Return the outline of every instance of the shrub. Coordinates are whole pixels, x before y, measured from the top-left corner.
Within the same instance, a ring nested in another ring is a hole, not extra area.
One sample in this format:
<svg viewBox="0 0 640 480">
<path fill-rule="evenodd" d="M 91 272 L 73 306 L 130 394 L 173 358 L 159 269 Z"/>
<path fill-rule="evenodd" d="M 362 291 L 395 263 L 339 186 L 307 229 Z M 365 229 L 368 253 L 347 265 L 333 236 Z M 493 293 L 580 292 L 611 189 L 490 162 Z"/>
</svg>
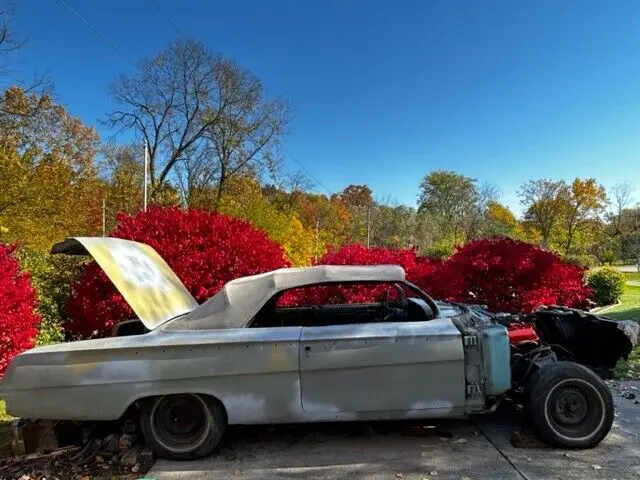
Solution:
<svg viewBox="0 0 640 480">
<path fill-rule="evenodd" d="M 447 239 L 443 239 L 426 248 L 424 253 L 425 253 L 427 257 L 445 260 L 447 258 L 455 251 L 455 246 L 452 240 Z"/>
<path fill-rule="evenodd" d="M 282 248 L 276 244 L 262 231 L 255 228 L 248 222 L 212 212 L 200 210 L 183 210 L 176 207 L 150 207 L 147 212 L 140 212 L 135 215 L 118 215 L 118 225 L 111 236 L 142 242 L 152 246 L 166 261 L 198 302 L 202 302 L 215 294 L 228 281 L 238 277 L 260 273 L 289 265 Z M 67 304 L 67 312 L 70 318 L 65 327 L 74 336 L 86 337 L 106 335 L 117 322 L 133 317 L 132 311 L 99 267 L 93 261 L 85 269 L 79 281 L 75 283 Z"/>
<path fill-rule="evenodd" d="M 12 245 L 0 244 L 0 375 L 3 374 L 11 360 L 18 354 L 34 345 L 34 339 L 38 332 L 37 326 L 41 319 L 36 311 L 37 305 L 36 293 L 31 283 L 30 275 L 20 270 L 20 265 L 14 254 L 16 246 Z"/>
<path fill-rule="evenodd" d="M 609 265 L 615 264 L 617 260 L 617 257 L 616 252 L 612 249 L 606 249 L 602 252 L 601 259 L 602 263 Z"/>
<path fill-rule="evenodd" d="M 587 303 L 591 290 L 584 284 L 584 268 L 563 262 L 559 256 L 527 243 L 506 238 L 493 238 L 470 242 L 459 248 L 447 261 L 439 272 L 435 288 L 435 295 L 444 299 L 487 305 L 490 310 L 529 313 L 541 305 L 560 304 L 575 307 L 584 307 Z"/>
<path fill-rule="evenodd" d="M 315 263 L 321 265 L 399 265 L 404 268 L 408 280 L 414 282 L 420 287 L 428 291 L 434 283 L 435 273 L 443 263 L 439 260 L 418 256 L 414 249 L 393 249 L 382 247 L 370 248 L 357 244 L 331 250 Z M 383 286 L 375 287 L 364 286 L 357 288 L 342 286 L 334 289 L 322 289 L 324 295 L 336 298 L 343 298 L 347 301 L 353 301 L 357 297 L 358 301 L 375 301 L 387 289 Z"/>
<path fill-rule="evenodd" d="M 623 274 L 615 269 L 604 267 L 590 272 L 587 278 L 587 282 L 593 291 L 593 295 L 594 299 L 598 305 L 606 305 L 616 303 L 620 298 L 623 292 L 625 283 L 625 278 Z"/>
<path fill-rule="evenodd" d="M 572 254 L 568 255 L 563 255 L 562 257 L 563 261 L 576 265 L 587 268 L 591 268 L 596 266 L 600 263 L 598 259 L 595 255 L 585 254 Z"/>
<path fill-rule="evenodd" d="M 81 270 L 81 266 L 86 260 L 76 257 L 43 253 L 24 248 L 20 248 L 17 252 L 22 268 L 30 272 L 32 283 L 35 288 L 38 299 L 38 308 L 41 318 L 38 335 L 36 339 L 36 345 L 43 345 L 65 341 L 63 325 L 66 319 L 65 304 L 70 292 L 70 286 L 77 278 Z"/>
</svg>

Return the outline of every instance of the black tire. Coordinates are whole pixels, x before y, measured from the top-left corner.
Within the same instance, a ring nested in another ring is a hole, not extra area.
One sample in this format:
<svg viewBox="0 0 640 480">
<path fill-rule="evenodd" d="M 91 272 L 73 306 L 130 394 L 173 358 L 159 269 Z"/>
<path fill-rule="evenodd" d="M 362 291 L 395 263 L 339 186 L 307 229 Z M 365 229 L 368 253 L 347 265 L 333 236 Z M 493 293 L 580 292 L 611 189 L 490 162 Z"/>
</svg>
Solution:
<svg viewBox="0 0 640 480">
<path fill-rule="evenodd" d="M 568 448 L 593 448 L 608 434 L 614 420 L 614 404 L 610 390 L 596 374 L 584 366 L 570 362 L 558 362 L 544 366 L 532 376 L 527 385 L 527 400 L 525 404 L 525 414 L 540 439 L 555 447 Z"/>
<path fill-rule="evenodd" d="M 142 404 L 141 421 L 141 429 L 147 443 L 156 453 L 160 457 L 172 460 L 189 460 L 209 455 L 219 443 L 225 431 L 227 422 L 226 413 L 220 402 L 213 398 L 196 394 L 178 394 L 156 397 L 150 399 Z"/>
</svg>

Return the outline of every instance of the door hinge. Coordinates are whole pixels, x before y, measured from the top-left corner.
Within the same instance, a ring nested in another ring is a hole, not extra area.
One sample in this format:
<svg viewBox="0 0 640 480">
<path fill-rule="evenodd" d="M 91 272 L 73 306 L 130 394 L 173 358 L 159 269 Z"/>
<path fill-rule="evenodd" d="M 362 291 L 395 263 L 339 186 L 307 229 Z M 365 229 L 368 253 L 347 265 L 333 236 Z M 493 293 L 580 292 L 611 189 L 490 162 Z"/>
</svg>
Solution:
<svg viewBox="0 0 640 480">
<path fill-rule="evenodd" d="M 474 396 L 481 395 L 482 391 L 479 385 L 474 383 L 475 384 L 468 384 L 466 387 L 466 392 L 468 396 Z"/>
<path fill-rule="evenodd" d="M 478 342 L 477 337 L 478 336 L 472 335 L 468 336 L 464 336 L 463 339 L 464 347 L 466 348 L 470 348 L 477 347 Z"/>
</svg>

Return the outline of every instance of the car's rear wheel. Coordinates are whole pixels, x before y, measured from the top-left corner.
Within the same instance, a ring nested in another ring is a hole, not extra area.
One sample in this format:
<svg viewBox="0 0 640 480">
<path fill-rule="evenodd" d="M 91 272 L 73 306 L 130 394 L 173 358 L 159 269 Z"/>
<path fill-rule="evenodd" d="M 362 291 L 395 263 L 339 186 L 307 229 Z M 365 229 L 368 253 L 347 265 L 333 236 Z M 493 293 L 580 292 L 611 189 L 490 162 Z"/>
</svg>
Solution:
<svg viewBox="0 0 640 480">
<path fill-rule="evenodd" d="M 569 362 L 557 362 L 545 366 L 533 375 L 528 384 L 527 392 L 526 413 L 533 428 L 542 440 L 554 446 L 564 448 L 590 448 L 596 446 L 608 433 L 612 425 L 614 416 L 614 407 L 612 395 L 607 386 L 596 374 L 584 366 Z"/>
<path fill-rule="evenodd" d="M 220 441 L 226 427 L 226 416 L 223 406 L 216 400 L 210 397 L 194 394 L 177 394 L 152 398 L 143 404 L 141 416 L 141 427 L 146 441 L 160 457 L 176 460 L 188 460 L 208 455 L 213 451 Z"/>
</svg>

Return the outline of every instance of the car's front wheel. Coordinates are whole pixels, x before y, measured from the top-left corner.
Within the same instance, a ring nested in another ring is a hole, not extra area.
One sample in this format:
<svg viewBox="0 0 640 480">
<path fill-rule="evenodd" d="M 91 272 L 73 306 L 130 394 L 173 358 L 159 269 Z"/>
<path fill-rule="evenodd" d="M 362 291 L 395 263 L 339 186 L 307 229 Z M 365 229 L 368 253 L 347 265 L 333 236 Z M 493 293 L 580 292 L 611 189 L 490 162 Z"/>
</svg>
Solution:
<svg viewBox="0 0 640 480">
<path fill-rule="evenodd" d="M 205 456 L 211 453 L 219 443 L 226 427 L 226 416 L 223 406 L 213 398 L 196 394 L 178 394 L 156 397 L 143 403 L 141 415 L 141 428 L 146 441 L 160 457 L 175 460 L 187 460 Z"/>
<path fill-rule="evenodd" d="M 614 416 L 614 407 L 612 395 L 605 383 L 593 372 L 584 366 L 570 362 L 558 362 L 547 365 L 534 374 L 528 384 L 527 392 L 526 413 L 534 429 L 542 440 L 554 446 L 564 448 L 590 448 L 596 446 L 608 433 L 612 425 Z"/>
</svg>

